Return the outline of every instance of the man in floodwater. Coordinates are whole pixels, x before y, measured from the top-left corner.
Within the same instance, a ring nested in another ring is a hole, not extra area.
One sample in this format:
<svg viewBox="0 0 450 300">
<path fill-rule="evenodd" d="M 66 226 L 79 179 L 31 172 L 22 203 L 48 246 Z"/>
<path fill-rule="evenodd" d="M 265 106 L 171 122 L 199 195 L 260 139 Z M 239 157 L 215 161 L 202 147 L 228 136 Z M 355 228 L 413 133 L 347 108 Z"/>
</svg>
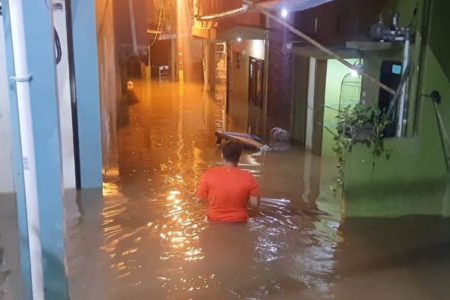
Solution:
<svg viewBox="0 0 450 300">
<path fill-rule="evenodd" d="M 207 214 L 209 222 L 234 223 L 243 223 L 247 222 L 248 216 L 247 210 L 248 204 L 252 207 L 258 207 L 260 202 L 260 189 L 258 184 L 253 175 L 246 171 L 239 169 L 238 165 L 242 151 L 241 146 L 235 143 L 229 142 L 222 145 L 221 149 L 224 166 L 211 169 L 206 172 L 202 177 L 197 194 L 198 198 L 208 202 Z"/>
</svg>

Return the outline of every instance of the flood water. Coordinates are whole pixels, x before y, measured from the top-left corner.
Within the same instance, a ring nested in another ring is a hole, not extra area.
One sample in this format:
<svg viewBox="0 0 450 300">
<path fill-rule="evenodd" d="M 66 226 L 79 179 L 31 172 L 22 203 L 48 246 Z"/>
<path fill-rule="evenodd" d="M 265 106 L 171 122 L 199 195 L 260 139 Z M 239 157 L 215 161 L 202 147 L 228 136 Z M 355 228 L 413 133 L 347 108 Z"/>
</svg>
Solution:
<svg viewBox="0 0 450 300">
<path fill-rule="evenodd" d="M 236 129 L 223 113 L 223 92 L 208 96 L 199 85 L 154 84 L 137 82 L 131 93 L 131 102 L 124 114 L 119 135 L 118 164 L 107 171 L 102 197 L 98 191 L 85 191 L 78 195 L 77 203 L 81 214 L 69 227 L 68 242 L 68 266 L 72 299 L 415 299 L 447 299 L 450 291 L 450 219 L 414 216 L 394 219 L 375 218 L 347 219 L 341 214 L 341 206 L 320 182 L 333 176 L 333 165 L 298 149 L 280 153 L 245 153 L 240 167 L 253 173 L 261 183 L 264 198 L 260 209 L 251 212 L 248 225 L 208 224 L 205 217 L 205 205 L 197 200 L 194 195 L 199 178 L 204 171 L 221 163 L 219 151 L 215 144 L 214 129 Z"/>
<path fill-rule="evenodd" d="M 219 149 L 215 146 L 214 129 L 239 130 L 225 116 L 223 109 L 223 91 L 210 96 L 198 85 L 136 82 L 128 104 L 121 110 L 117 152 L 110 155 L 118 159 L 105 170 L 104 190 L 67 191 L 65 195 L 67 224 L 66 243 L 67 258 L 66 262 L 71 299 L 340 299 L 345 300 L 374 299 L 412 300 L 447 299 L 450 291 L 450 219 L 430 214 L 392 218 L 350 218 L 345 215 L 345 205 L 334 198 L 328 187 L 334 176 L 334 164 L 296 148 L 285 152 L 245 153 L 240 167 L 253 173 L 261 184 L 264 198 L 260 209 L 251 211 L 249 224 L 208 224 L 205 217 L 205 204 L 198 201 L 194 196 L 199 178 L 204 171 L 221 163 Z M 0 300 L 22 299 L 18 250 L 19 239 L 14 195 L 0 195 Z M 420 203 L 433 201 L 424 192 Z"/>
</svg>

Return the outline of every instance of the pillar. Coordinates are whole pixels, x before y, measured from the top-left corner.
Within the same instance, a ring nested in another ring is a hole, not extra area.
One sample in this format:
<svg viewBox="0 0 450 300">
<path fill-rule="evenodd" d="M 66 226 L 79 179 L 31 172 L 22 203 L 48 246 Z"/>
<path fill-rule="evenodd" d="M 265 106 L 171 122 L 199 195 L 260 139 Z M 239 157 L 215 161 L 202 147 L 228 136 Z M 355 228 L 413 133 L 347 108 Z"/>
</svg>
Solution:
<svg viewBox="0 0 450 300">
<path fill-rule="evenodd" d="M 71 0 L 71 13 L 74 63 L 77 116 L 78 128 L 80 176 L 80 181 L 81 188 L 102 188 L 102 158 L 100 104 L 100 93 L 98 64 L 97 40 L 95 10 L 95 1 L 89 0 Z"/>
</svg>

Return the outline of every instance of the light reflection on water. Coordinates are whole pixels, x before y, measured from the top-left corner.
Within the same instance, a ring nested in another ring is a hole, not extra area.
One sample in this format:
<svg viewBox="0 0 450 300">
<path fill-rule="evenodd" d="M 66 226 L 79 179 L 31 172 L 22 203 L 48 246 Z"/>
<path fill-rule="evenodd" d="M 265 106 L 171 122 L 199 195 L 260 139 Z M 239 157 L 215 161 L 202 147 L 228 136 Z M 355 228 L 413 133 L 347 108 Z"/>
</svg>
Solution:
<svg viewBox="0 0 450 300">
<path fill-rule="evenodd" d="M 109 266 L 114 284 L 123 294 L 139 294 L 140 288 L 151 286 L 155 293 L 164 297 L 184 297 L 214 295 L 220 297 L 263 297 L 271 294 L 282 295 L 284 289 L 311 289 L 326 293 L 327 277 L 323 275 L 333 272 L 333 254 L 336 247 L 336 227 L 330 226 L 328 230 L 315 231 L 324 221 L 300 212 L 295 209 L 290 200 L 264 198 L 259 210 L 251 211 L 248 225 L 208 224 L 205 214 L 205 204 L 196 200 L 194 194 L 199 177 L 209 167 L 220 165 L 220 155 L 214 143 L 213 132 L 232 122 L 223 120 L 223 104 L 220 100 L 214 103 L 195 86 L 181 96 L 172 93 L 173 99 L 162 102 L 162 92 L 153 86 L 151 105 L 136 104 L 130 107 L 130 124 L 122 129 L 118 172 L 112 171 L 103 189 L 104 203 L 102 214 L 102 226 L 104 241 L 101 248 L 109 257 Z M 273 170 L 266 172 L 265 167 L 276 162 L 280 158 L 257 153 L 245 153 L 240 167 L 250 172 L 261 181 L 267 194 L 276 194 L 276 183 L 270 184 Z M 203 122 L 197 122 L 196 112 L 204 103 L 208 103 Z M 300 176 L 294 165 L 284 171 Z M 300 197 L 302 191 L 294 191 Z"/>
</svg>

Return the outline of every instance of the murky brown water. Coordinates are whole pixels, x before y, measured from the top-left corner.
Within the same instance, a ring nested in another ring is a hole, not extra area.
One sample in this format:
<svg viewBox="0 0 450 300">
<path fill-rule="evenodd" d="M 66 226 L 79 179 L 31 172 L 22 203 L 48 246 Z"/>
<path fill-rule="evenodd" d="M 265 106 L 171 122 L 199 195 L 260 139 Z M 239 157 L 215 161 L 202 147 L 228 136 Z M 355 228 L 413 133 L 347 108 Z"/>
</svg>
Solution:
<svg viewBox="0 0 450 300">
<path fill-rule="evenodd" d="M 106 299 L 123 299 L 127 294 L 139 299 L 160 298 L 193 298 L 265 297 L 269 295 L 283 295 L 285 290 L 316 290 L 327 295 L 334 265 L 333 256 L 338 241 L 337 232 L 338 222 L 330 217 L 319 221 L 306 214 L 317 209 L 315 201 L 319 191 L 320 160 L 296 150 L 286 153 L 245 153 L 241 167 L 253 173 L 261 182 L 265 198 L 260 210 L 252 212 L 249 225 L 209 225 L 205 218 L 205 206 L 194 198 L 199 177 L 208 168 L 220 164 L 220 155 L 215 143 L 214 130 L 234 127 L 224 118 L 220 96 L 214 101 L 197 85 L 186 85 L 182 88 L 173 84 L 139 86 L 135 84 L 133 104 L 129 106 L 128 121 L 120 132 L 119 160 L 117 169 L 110 169 L 103 189 L 104 203 L 101 209 L 102 224 L 93 223 L 91 228 L 85 228 L 86 216 L 81 225 L 75 227 L 73 237 L 81 236 L 95 240 L 100 250 L 95 255 L 96 270 L 92 270 L 107 287 L 92 287 L 92 278 L 76 280 L 74 295 L 88 295 L 94 291 Z M 303 166 L 307 162 L 311 171 L 305 180 Z M 82 196 L 82 203 L 92 207 L 87 196 Z M 298 255 L 299 249 L 311 249 L 302 257 Z M 101 228 L 101 240 L 94 237 Z M 75 260 L 70 266 L 79 267 Z M 93 209 L 84 206 L 84 212 Z M 83 276 L 74 271 L 74 277 Z"/>
<path fill-rule="evenodd" d="M 122 112 L 118 161 L 108 170 L 103 191 L 66 191 L 67 229 L 67 269 L 70 281 L 71 299 L 317 299 L 367 300 L 389 299 L 402 300 L 449 299 L 450 290 L 450 219 L 436 216 L 412 216 L 400 218 L 347 218 L 341 213 L 343 206 L 332 197 L 327 184 L 333 177 L 333 165 L 298 149 L 280 153 L 246 153 L 240 166 L 254 173 L 263 187 L 264 200 L 261 209 L 252 213 L 248 225 L 209 225 L 205 219 L 205 206 L 193 197 L 199 176 L 204 170 L 221 163 L 213 134 L 214 129 L 236 129 L 230 120 L 224 118 L 222 92 L 212 96 L 205 94 L 200 86 L 165 84 L 144 85 L 137 83 L 134 102 Z M 0 195 L 0 300 L 22 299 L 15 195 Z M 434 204 L 432 192 L 425 189 L 414 201 L 403 195 L 401 203 L 406 211 L 417 202 L 430 204 Z M 329 213 L 319 215 L 318 209 Z M 450 195 L 448 187 L 445 198 Z"/>
<path fill-rule="evenodd" d="M 202 92 L 201 86 L 168 84 L 136 84 L 134 101 L 122 114 L 123 126 L 120 131 L 117 160 L 106 173 L 103 194 L 99 191 L 67 192 L 67 265 L 72 299 L 361 299 L 447 299 L 450 292 L 450 220 L 436 217 L 412 217 L 400 219 L 345 219 L 340 215 L 341 205 L 335 201 L 322 181 L 333 174 L 325 161 L 296 149 L 281 153 L 245 153 L 241 167 L 252 172 L 260 181 L 265 198 L 260 209 L 252 212 L 249 223 L 245 225 L 208 224 L 205 218 L 205 206 L 193 197 L 198 180 L 203 171 L 220 163 L 220 157 L 213 134 L 216 129 L 236 129 L 223 113 L 221 94 L 211 96 Z M 7 296 L 20 295 L 17 257 L 13 253 L 17 246 L 17 234 L 5 225 L 14 223 L 14 215 L 0 218 L 3 245 L 7 245 L 6 265 L 0 271 L 12 270 Z M 319 214 L 318 209 L 325 210 L 328 214 Z"/>
<path fill-rule="evenodd" d="M 235 129 L 229 120 L 224 119 L 220 94 L 213 98 L 203 92 L 199 85 L 143 84 L 138 82 L 134 88 L 135 100 L 123 114 L 126 120 L 119 134 L 118 166 L 108 170 L 102 196 L 96 191 L 84 191 L 78 195 L 77 201 L 81 214 L 69 227 L 67 245 L 70 283 L 72 299 L 349 299 L 447 299 L 450 291 L 450 220 L 434 217 L 414 217 L 399 219 L 343 219 L 340 214 L 341 205 L 331 197 L 318 197 L 321 191 L 321 181 L 331 174 L 323 174 L 327 163 L 297 149 L 282 153 L 245 153 L 241 167 L 252 172 L 260 180 L 265 198 L 260 209 L 252 212 L 249 223 L 245 225 L 208 224 L 205 218 L 205 206 L 194 198 L 197 181 L 205 169 L 221 164 L 213 133 L 217 128 Z M 327 215 L 318 213 L 319 208 L 328 211 Z"/>
<path fill-rule="evenodd" d="M 248 225 L 209 225 L 205 219 L 205 207 L 193 197 L 198 178 L 205 169 L 220 163 L 218 150 L 214 144 L 213 130 L 220 128 L 234 129 L 232 122 L 223 118 L 221 92 L 210 98 L 199 86 L 187 85 L 183 88 L 172 84 L 136 85 L 135 102 L 122 112 L 125 121 L 120 131 L 119 161 L 108 170 L 103 191 L 67 192 L 67 265 L 72 299 L 356 299 L 447 299 L 450 291 L 450 219 L 431 216 L 413 216 L 401 218 L 346 218 L 341 215 L 341 204 L 332 198 L 326 182 L 332 178 L 332 165 L 297 149 L 282 153 L 246 153 L 240 166 L 253 172 L 261 183 L 265 197 L 260 210 L 252 212 Z M 0 250 L 0 281 L 0 299 L 21 299 L 21 292 L 14 195 L 0 195 Z M 326 211 L 328 215 L 318 214 L 318 209 Z"/>
</svg>

